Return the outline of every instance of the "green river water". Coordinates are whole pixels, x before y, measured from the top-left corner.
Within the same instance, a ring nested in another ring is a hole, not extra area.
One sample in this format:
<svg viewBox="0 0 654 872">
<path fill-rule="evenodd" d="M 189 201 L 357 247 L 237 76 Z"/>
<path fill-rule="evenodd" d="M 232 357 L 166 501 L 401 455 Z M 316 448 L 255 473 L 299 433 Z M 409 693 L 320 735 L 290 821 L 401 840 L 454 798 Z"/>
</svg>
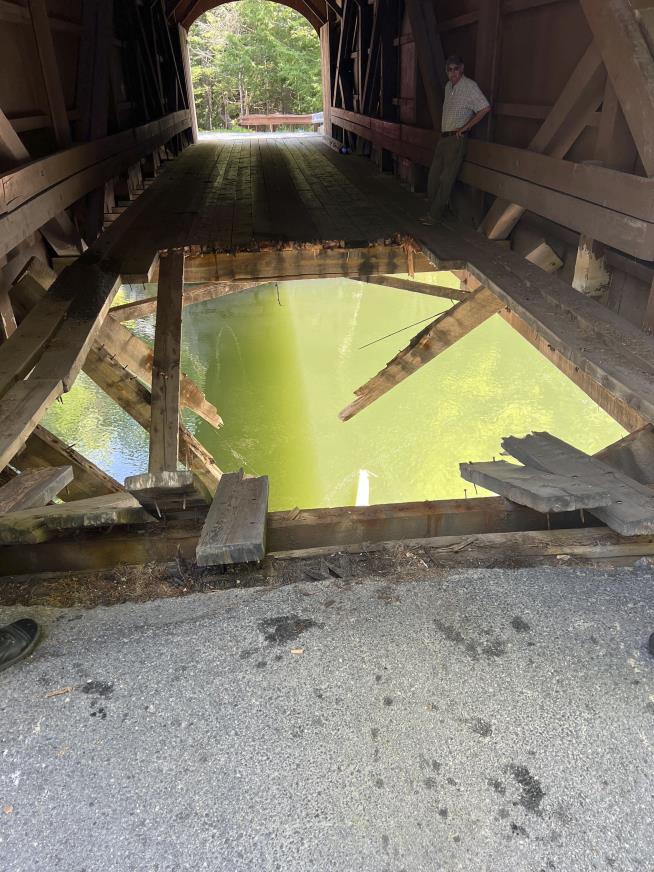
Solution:
<svg viewBox="0 0 654 872">
<path fill-rule="evenodd" d="M 421 323 L 363 349 L 363 345 L 450 308 L 452 301 L 343 279 L 270 284 L 247 292 L 184 308 L 182 369 L 197 381 L 223 417 L 225 426 L 219 431 L 187 412 L 184 421 L 226 472 L 242 467 L 249 473 L 270 476 L 270 509 L 347 505 L 355 504 L 359 484 L 368 481 L 369 495 L 360 491 L 360 501 L 374 503 L 454 498 L 474 495 L 474 488 L 459 477 L 458 463 L 470 460 L 488 460 L 500 454 L 501 437 L 544 429 L 590 453 L 624 435 L 624 431 L 497 315 L 347 423 L 339 422 L 338 411 L 351 401 L 353 390 L 373 375 L 425 325 Z M 49 411 L 45 425 L 119 480 L 147 470 L 148 442 L 144 432 L 82 374 L 70 392 Z M 127 325 L 152 344 L 154 330 L 152 317 Z M 138 296 L 149 296 L 155 289 L 146 286 Z"/>
</svg>

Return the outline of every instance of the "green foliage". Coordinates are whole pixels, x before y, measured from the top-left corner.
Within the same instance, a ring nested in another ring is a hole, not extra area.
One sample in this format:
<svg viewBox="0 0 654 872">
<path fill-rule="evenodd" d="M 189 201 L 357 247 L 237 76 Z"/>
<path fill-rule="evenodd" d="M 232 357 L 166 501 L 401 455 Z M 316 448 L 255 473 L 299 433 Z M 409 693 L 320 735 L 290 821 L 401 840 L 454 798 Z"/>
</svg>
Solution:
<svg viewBox="0 0 654 872">
<path fill-rule="evenodd" d="M 312 27 L 299 13 L 278 4 L 261 0 L 240 0 L 222 6 L 201 16 L 190 30 L 189 39 L 192 73 L 200 127 L 209 130 L 219 128 L 232 129 L 239 116 L 250 113 L 270 114 L 276 112 L 300 114 L 320 111 L 322 107 L 319 39 Z"/>
</svg>

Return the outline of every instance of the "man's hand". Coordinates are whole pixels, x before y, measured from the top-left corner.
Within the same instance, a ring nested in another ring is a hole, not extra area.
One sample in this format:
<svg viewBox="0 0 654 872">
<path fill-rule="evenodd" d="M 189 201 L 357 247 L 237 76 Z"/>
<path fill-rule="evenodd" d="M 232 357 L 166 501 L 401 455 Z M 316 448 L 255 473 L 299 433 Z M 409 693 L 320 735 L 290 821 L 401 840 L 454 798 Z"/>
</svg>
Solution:
<svg viewBox="0 0 654 872">
<path fill-rule="evenodd" d="M 455 134 L 456 138 L 460 138 L 465 135 L 468 131 L 468 128 L 465 126 L 458 129 Z"/>
</svg>

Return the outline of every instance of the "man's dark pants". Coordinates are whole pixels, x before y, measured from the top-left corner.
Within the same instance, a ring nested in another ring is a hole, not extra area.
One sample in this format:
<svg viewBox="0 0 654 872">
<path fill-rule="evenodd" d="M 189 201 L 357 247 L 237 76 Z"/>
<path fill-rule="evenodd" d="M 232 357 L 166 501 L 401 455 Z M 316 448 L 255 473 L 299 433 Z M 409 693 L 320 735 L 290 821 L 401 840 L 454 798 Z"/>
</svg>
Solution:
<svg viewBox="0 0 654 872">
<path fill-rule="evenodd" d="M 467 145 L 467 137 L 448 136 L 450 137 L 441 137 L 437 145 L 428 177 L 428 187 L 429 213 L 434 219 L 439 219 L 449 203 L 451 192 L 465 156 Z"/>
</svg>

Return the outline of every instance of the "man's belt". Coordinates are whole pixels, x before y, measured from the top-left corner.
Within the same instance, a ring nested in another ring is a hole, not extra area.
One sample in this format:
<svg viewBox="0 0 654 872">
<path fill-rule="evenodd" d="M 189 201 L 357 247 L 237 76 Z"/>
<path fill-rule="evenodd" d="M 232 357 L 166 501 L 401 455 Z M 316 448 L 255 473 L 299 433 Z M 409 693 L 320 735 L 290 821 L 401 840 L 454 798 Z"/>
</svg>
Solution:
<svg viewBox="0 0 654 872">
<path fill-rule="evenodd" d="M 442 131 L 441 133 L 441 137 L 449 137 L 456 136 L 458 132 L 459 131 Z M 464 132 L 459 135 L 463 136 L 466 136 L 468 132 Z"/>
</svg>

